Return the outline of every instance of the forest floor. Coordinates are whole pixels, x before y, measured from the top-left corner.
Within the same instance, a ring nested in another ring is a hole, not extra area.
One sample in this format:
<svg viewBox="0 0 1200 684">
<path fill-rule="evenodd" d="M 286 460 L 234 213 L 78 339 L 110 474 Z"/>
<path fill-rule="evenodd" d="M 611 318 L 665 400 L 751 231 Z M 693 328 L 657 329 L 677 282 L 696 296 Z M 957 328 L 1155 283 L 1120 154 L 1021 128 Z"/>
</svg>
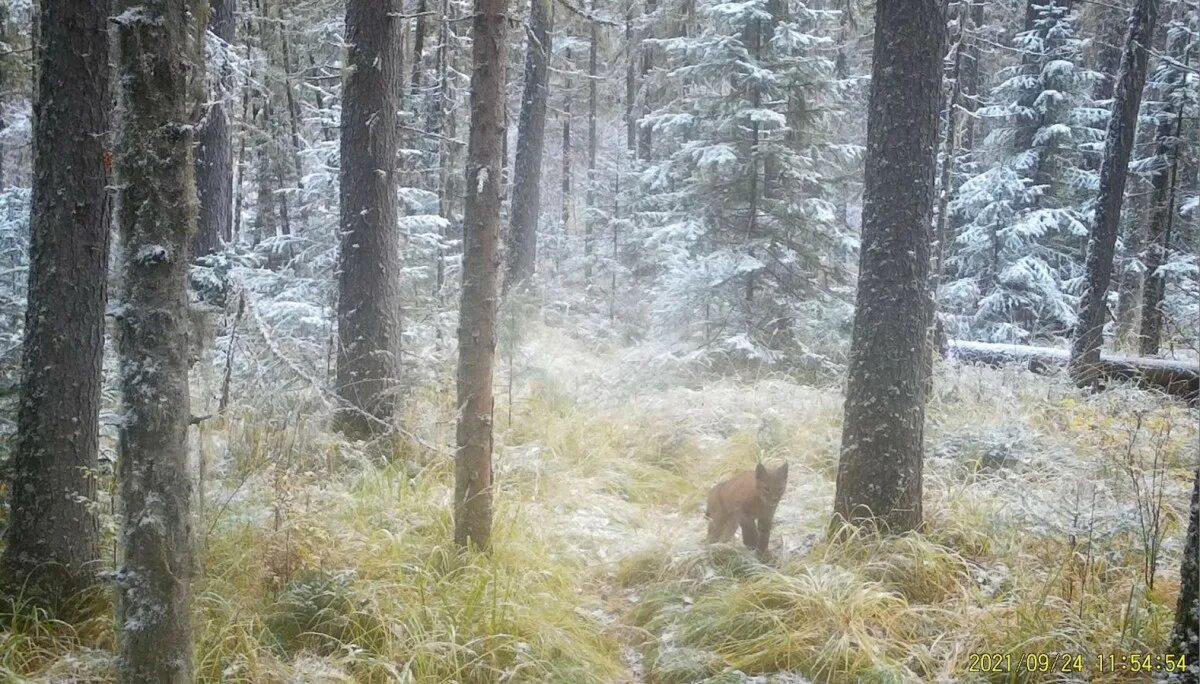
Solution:
<svg viewBox="0 0 1200 684">
<path fill-rule="evenodd" d="M 204 682 L 797 682 L 1010 681 L 1008 672 L 970 672 L 985 664 L 971 653 L 1008 653 L 1002 668 L 1034 667 L 1018 681 L 1137 681 L 1143 674 L 1099 672 L 1100 654 L 1163 653 L 1171 626 L 1190 477 L 1197 461 L 1195 413 L 1169 400 L 1123 388 L 1084 398 L 1063 380 L 1018 371 L 941 366 L 928 413 L 924 533 L 889 539 L 858 535 L 834 543 L 824 538 L 832 506 L 842 403 L 837 387 L 806 386 L 779 374 L 718 378 L 656 348 L 595 346 L 544 326 L 531 332 L 511 360 L 513 396 L 509 402 L 507 355 L 497 387 L 495 475 L 498 486 L 494 551 L 490 557 L 460 558 L 451 543 L 453 378 L 405 397 L 407 435 L 382 444 L 349 444 L 327 431 L 322 403 L 314 397 L 268 398 L 203 424 L 195 444 L 205 463 L 202 522 L 196 534 L 203 564 L 195 590 L 198 674 Z M 0 681 L 107 681 L 112 678 L 110 620 L 71 625 L 35 620 L 0 635 Z M 712 483 L 761 459 L 787 459 L 791 477 L 776 520 L 771 561 L 765 565 L 739 545 L 704 547 L 703 502 Z"/>
</svg>

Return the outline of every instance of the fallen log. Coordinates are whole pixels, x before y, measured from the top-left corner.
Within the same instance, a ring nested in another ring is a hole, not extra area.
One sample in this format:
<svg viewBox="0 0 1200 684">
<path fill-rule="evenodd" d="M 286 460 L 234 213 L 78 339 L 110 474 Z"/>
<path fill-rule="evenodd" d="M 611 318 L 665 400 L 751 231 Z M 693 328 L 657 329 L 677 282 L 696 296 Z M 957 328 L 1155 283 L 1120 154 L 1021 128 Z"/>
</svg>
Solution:
<svg viewBox="0 0 1200 684">
<path fill-rule="evenodd" d="M 1100 378 L 1134 382 L 1140 387 L 1161 392 L 1184 399 L 1194 406 L 1200 399 L 1200 366 L 1194 363 L 1154 358 L 1117 356 L 1104 354 L 1098 363 Z M 1069 350 L 1019 345 L 986 343 L 957 340 L 947 340 L 946 357 L 962 362 L 998 367 L 1021 364 L 1034 373 L 1047 374 L 1066 365 L 1069 359 Z"/>
</svg>

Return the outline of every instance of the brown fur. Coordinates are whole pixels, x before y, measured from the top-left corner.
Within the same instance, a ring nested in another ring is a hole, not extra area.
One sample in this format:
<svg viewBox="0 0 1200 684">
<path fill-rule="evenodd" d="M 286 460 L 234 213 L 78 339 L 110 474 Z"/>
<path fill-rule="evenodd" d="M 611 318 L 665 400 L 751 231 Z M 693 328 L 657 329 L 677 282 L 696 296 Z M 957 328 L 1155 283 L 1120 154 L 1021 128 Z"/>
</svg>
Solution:
<svg viewBox="0 0 1200 684">
<path fill-rule="evenodd" d="M 786 488 L 788 471 L 787 463 L 770 470 L 760 463 L 754 470 L 740 472 L 716 485 L 710 490 L 707 501 L 706 516 L 708 520 L 707 543 L 730 541 L 740 525 L 744 545 L 763 555 L 767 553 L 774 514 Z"/>
</svg>

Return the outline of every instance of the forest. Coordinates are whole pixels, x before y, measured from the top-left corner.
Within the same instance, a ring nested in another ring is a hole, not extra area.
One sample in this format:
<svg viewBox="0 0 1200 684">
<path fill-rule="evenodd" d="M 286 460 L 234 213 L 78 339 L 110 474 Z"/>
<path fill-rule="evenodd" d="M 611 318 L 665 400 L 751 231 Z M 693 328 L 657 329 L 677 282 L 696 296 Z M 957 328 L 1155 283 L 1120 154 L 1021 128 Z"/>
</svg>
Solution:
<svg viewBox="0 0 1200 684">
<path fill-rule="evenodd" d="M 1200 0 L 0 0 L 0 683 L 734 684 L 1200 682 Z"/>
</svg>

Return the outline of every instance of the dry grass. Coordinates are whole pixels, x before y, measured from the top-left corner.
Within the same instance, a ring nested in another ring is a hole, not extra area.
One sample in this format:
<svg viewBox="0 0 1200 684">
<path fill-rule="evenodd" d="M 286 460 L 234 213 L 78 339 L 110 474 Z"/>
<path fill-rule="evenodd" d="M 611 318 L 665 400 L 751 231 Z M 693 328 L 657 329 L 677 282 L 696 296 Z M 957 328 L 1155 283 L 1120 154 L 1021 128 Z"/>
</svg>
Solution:
<svg viewBox="0 0 1200 684">
<path fill-rule="evenodd" d="M 517 361 L 512 422 L 498 416 L 496 473 L 499 490 L 494 553 L 489 557 L 460 557 L 450 544 L 452 467 L 438 448 L 453 436 L 449 386 L 421 389 L 407 398 L 405 423 L 419 436 L 367 446 L 348 445 L 324 430 L 322 417 L 269 400 L 204 425 L 200 442 L 210 456 L 199 545 L 204 566 L 195 591 L 198 674 L 203 682 L 625 682 L 693 682 L 1116 681 L 1109 673 L 987 675 L 965 671 L 971 652 L 1067 652 L 1084 654 L 1163 651 L 1177 588 L 1181 520 L 1197 438 L 1194 412 L 1129 389 L 1083 398 L 1061 380 L 1008 371 L 942 368 L 928 414 L 925 530 L 893 539 L 855 532 L 832 542 L 826 538 L 840 431 L 841 399 L 835 390 L 798 385 L 782 377 L 674 382 L 661 367 L 643 384 L 645 356 L 622 350 L 594 352 L 553 331 L 538 331 Z M 0 633 L 0 680 L 20 681 L 112 681 L 108 621 L 68 625 L 32 611 L 15 610 Z M 763 564 L 737 545 L 703 548 L 702 504 L 708 487 L 729 472 L 779 457 L 792 463 L 790 488 L 778 513 L 774 563 Z M 1147 571 L 1147 516 L 1154 512 L 1162 529 L 1157 564 Z M 1158 485 L 1163 506 L 1145 506 L 1146 485 Z"/>
</svg>

